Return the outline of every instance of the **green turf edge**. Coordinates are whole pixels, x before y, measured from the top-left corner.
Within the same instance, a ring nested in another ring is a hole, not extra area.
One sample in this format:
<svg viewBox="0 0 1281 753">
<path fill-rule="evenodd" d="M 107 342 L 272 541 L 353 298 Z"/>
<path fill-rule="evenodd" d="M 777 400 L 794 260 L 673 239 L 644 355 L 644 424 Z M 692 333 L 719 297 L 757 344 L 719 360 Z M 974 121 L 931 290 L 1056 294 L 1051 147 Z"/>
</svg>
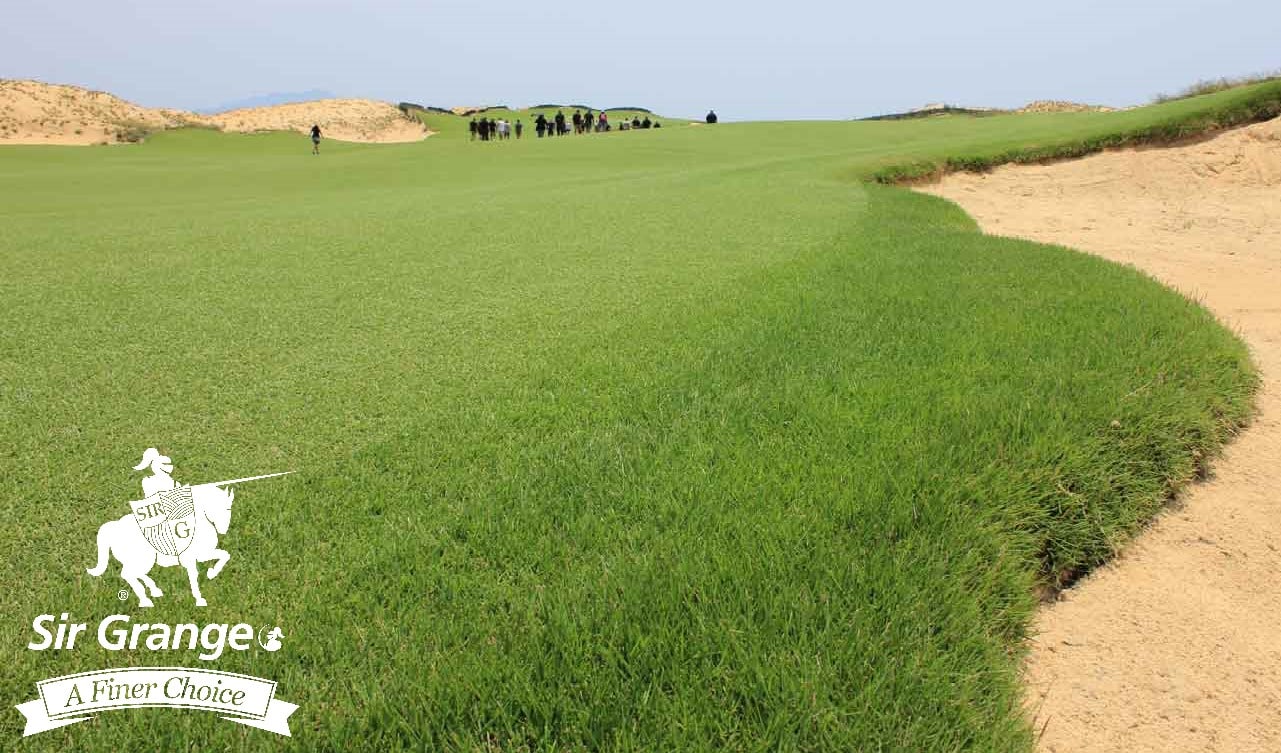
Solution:
<svg viewBox="0 0 1281 753">
<path fill-rule="evenodd" d="M 1133 127 L 1122 126 L 1080 137 L 1006 149 L 978 151 L 881 167 L 864 177 L 880 183 L 901 184 L 936 180 L 952 172 L 983 172 L 1004 164 L 1041 163 L 1078 158 L 1108 149 L 1149 145 L 1169 145 L 1208 135 L 1220 130 L 1260 122 L 1281 116 L 1281 79 L 1151 106 L 1153 110 L 1168 108 L 1172 113 L 1152 123 Z M 1024 115 L 1010 115 L 1006 117 L 1028 117 Z"/>
<path fill-rule="evenodd" d="M 1257 395 L 1262 379 L 1239 333 L 1227 330 L 1239 347 L 1235 353 L 1222 353 L 1214 373 L 1200 375 L 1215 384 L 1216 398 L 1201 416 L 1177 416 L 1142 410 L 1098 435 L 1088 447 L 1046 466 L 1055 468 L 1056 479 L 1034 484 L 1030 488 L 1055 488 L 1080 501 L 1082 518 L 1074 523 L 1059 519 L 1041 544 L 1038 592 L 1047 601 L 1113 557 L 1190 483 L 1208 477 L 1210 461 L 1219 456 L 1225 445 L 1250 424 L 1257 412 Z M 983 172 L 1004 164 L 1043 163 L 1078 158 L 1112 148 L 1172 145 L 1281 116 L 1281 79 L 1144 107 L 1158 110 L 1173 104 L 1185 107 L 1149 124 L 1103 131 L 1081 137 L 1022 147 L 969 153 L 884 167 L 863 175 L 864 180 L 901 186 L 927 183 L 954 172 Z M 1098 458 L 1110 458 L 1113 469 L 1127 456 L 1148 472 L 1099 475 Z M 1226 329 L 1201 303 L 1188 299 L 1219 327 Z M 1102 501 L 1124 499 L 1116 509 L 1105 510 Z"/>
</svg>

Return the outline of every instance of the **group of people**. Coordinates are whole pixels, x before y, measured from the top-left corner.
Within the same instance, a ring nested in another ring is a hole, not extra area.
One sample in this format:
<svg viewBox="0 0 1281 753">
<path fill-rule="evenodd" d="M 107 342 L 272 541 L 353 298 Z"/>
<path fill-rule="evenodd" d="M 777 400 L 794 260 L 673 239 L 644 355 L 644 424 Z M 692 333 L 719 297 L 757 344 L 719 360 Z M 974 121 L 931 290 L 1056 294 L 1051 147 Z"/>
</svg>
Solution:
<svg viewBox="0 0 1281 753">
<path fill-rule="evenodd" d="M 494 140 L 509 140 L 514 130 L 517 139 L 521 138 L 523 131 L 523 123 L 518 119 L 514 126 L 505 119 L 492 120 L 483 117 L 478 121 L 473 117 L 469 124 L 469 129 L 471 140 L 489 141 Z"/>
<path fill-rule="evenodd" d="M 539 138 L 546 136 L 560 136 L 572 132 L 578 134 L 609 131 L 612 127 L 604 110 L 596 115 L 589 108 L 584 114 L 577 109 L 568 121 L 562 111 L 558 111 L 554 117 L 550 119 L 540 112 L 535 121 L 535 129 Z M 471 141 L 509 140 L 514 132 L 516 139 L 522 139 L 524 123 L 519 119 L 513 124 L 502 118 L 494 120 L 483 117 L 477 120 L 474 116 L 468 125 Z M 631 121 L 623 120 L 619 130 L 662 128 L 661 122 L 651 119 L 647 113 L 643 119 L 636 113 Z M 314 154 L 318 155 L 321 138 L 321 129 L 314 123 L 310 130 Z M 707 124 L 716 124 L 718 119 L 712 110 L 706 117 Z"/>
<path fill-rule="evenodd" d="M 534 129 L 538 138 L 609 131 L 613 129 L 606 112 L 596 113 L 589 109 L 584 112 L 577 109 L 568 119 L 562 109 L 550 118 L 544 113 L 538 114 L 534 122 Z M 483 116 L 478 119 L 473 117 L 468 125 L 471 140 L 485 141 L 510 139 L 513 133 L 517 139 L 523 138 L 524 124 L 519 118 L 513 124 L 502 118 L 492 119 Z M 619 130 L 661 128 L 662 124 L 646 115 L 642 118 L 638 113 L 630 121 L 622 120 Z"/>
<path fill-rule="evenodd" d="M 651 120 L 647 114 L 643 119 L 639 115 L 635 115 L 630 122 L 624 120 L 620 125 L 620 130 L 640 129 L 661 128 L 661 123 Z"/>
</svg>

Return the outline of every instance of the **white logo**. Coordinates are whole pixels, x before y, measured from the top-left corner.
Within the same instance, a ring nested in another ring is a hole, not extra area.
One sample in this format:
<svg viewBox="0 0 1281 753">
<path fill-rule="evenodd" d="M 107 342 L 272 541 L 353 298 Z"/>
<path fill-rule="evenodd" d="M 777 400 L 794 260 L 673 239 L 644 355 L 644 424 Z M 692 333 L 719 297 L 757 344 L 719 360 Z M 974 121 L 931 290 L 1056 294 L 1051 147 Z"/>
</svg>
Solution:
<svg viewBox="0 0 1281 753">
<path fill-rule="evenodd" d="M 134 470 L 149 470 L 152 474 L 142 479 L 143 499 L 129 503 L 132 512 L 100 526 L 97 536 L 97 564 L 87 572 L 94 577 L 103 576 L 113 555 L 141 608 L 154 606 L 151 598 L 164 595 L 149 574 L 152 567 L 181 565 L 186 571 L 196 606 L 207 606 L 199 587 L 199 563 L 213 562 L 206 575 L 214 579 L 230 561 L 230 554 L 218 546 L 220 536 L 228 532 L 234 494 L 227 486 L 288 474 L 281 472 L 198 485 L 181 485 L 172 478 L 172 460 L 150 447 Z M 211 710 L 233 722 L 289 736 L 288 718 L 299 707 L 276 697 L 275 681 L 209 669 L 131 666 L 63 676 L 37 682 L 38 698 L 15 706 L 26 719 L 24 737 L 84 721 L 103 711 L 160 707 Z M 249 651 L 255 642 L 266 652 L 280 651 L 284 632 L 279 626 L 219 623 L 134 623 L 128 614 L 114 614 L 101 619 L 93 633 L 88 622 L 75 621 L 68 611 L 57 617 L 52 613 L 39 615 L 31 622 L 35 637 L 26 647 L 34 651 L 72 651 L 85 633 L 96 636 L 98 646 L 107 651 L 199 651 L 198 660 L 215 661 L 227 650 Z M 120 589 L 119 599 L 127 601 L 129 591 Z"/>
<path fill-rule="evenodd" d="M 97 535 L 97 564 L 86 571 L 97 578 L 105 572 L 112 554 L 121 565 L 121 576 L 136 595 L 140 607 L 153 607 L 151 598 L 164 596 L 149 573 L 153 566 L 167 567 L 180 565 L 186 569 L 191 590 L 197 606 L 207 606 L 199 587 L 199 562 L 215 562 L 206 572 L 209 579 L 216 578 L 230 559 L 230 554 L 218 546 L 218 536 L 227 534 L 235 492 L 224 488 L 238 483 L 286 475 L 291 472 L 275 473 L 191 486 L 178 484 L 171 476 L 173 469 L 171 458 L 150 447 L 134 470 L 150 469 L 152 475 L 142 479 L 144 499 L 130 502 L 132 513 L 101 525 Z"/>
<path fill-rule="evenodd" d="M 291 737 L 288 720 L 298 706 L 276 697 L 276 682 L 246 675 L 202 669 L 128 667 L 90 672 L 53 678 L 37 683 L 38 698 L 15 706 L 26 719 L 24 737 L 89 720 L 101 712 L 139 708 L 180 708 L 213 711 L 226 720 Z"/>
<path fill-rule="evenodd" d="M 281 638 L 284 632 L 278 627 L 274 627 L 267 632 L 266 628 L 260 629 L 258 636 L 258 643 L 265 651 L 272 652 L 278 651 L 281 647 Z"/>
</svg>

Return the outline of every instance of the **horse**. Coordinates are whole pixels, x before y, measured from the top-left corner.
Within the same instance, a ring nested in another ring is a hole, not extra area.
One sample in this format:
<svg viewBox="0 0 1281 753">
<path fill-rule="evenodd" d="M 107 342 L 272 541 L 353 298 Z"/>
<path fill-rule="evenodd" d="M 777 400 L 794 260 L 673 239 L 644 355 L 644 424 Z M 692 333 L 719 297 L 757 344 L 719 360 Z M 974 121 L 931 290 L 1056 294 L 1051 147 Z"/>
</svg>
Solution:
<svg viewBox="0 0 1281 753">
<path fill-rule="evenodd" d="M 148 573 L 157 564 L 163 567 L 180 565 L 186 569 L 192 594 L 197 606 L 203 607 L 208 605 L 200 592 L 198 563 L 216 561 L 207 571 L 207 579 L 216 578 L 230 559 L 230 554 L 218 547 L 218 535 L 225 535 L 229 527 L 234 491 L 210 483 L 190 487 L 195 516 L 194 526 L 189 532 L 183 527 L 174 529 L 179 538 L 193 537 L 190 545 L 176 556 L 160 553 L 146 538 L 133 513 L 103 524 L 97 532 L 97 565 L 86 570 L 90 576 L 99 577 L 106 571 L 112 554 L 121 565 L 121 576 L 137 595 L 139 607 L 153 607 L 151 597 L 162 597 L 163 593 Z"/>
</svg>

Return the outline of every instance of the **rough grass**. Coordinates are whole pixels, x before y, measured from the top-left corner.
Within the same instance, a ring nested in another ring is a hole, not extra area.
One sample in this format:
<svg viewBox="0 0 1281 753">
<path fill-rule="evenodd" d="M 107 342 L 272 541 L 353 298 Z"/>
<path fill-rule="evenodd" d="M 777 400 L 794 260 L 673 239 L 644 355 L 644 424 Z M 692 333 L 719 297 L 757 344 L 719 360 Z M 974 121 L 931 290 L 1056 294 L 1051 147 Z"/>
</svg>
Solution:
<svg viewBox="0 0 1281 753">
<path fill-rule="evenodd" d="M 1072 126 L 1065 128 L 1046 128 L 1037 139 L 1020 142 L 1003 141 L 973 146 L 950 145 L 925 158 L 887 164 L 871 173 L 872 179 L 885 184 L 935 179 L 946 173 L 961 171 L 982 171 L 1008 163 L 1034 163 L 1075 158 L 1113 148 L 1175 143 L 1226 128 L 1262 121 L 1281 115 L 1281 80 L 1268 80 L 1263 83 L 1240 86 L 1133 110 L 1107 113 L 1022 114 L 1023 118 L 1057 119 Z"/>
<path fill-rule="evenodd" d="M 1174 94 L 1159 94 L 1153 99 L 1157 103 L 1161 103 L 1198 96 L 1261 83 L 1281 80 L 1281 70 L 1238 77 L 1224 77 L 1202 80 L 1195 83 Z"/>
<path fill-rule="evenodd" d="M 1198 306 L 1136 272 L 1069 250 L 983 236 L 955 205 L 855 178 L 944 154 L 995 153 L 1167 122 L 1171 109 L 1147 111 L 881 123 L 738 124 L 477 147 L 459 129 L 411 146 L 327 143 L 317 159 L 304 136 L 168 132 L 130 149 L 7 148 L 0 152 L 0 497 L 6 523 L 0 527 L 0 688 L 9 705 L 32 699 L 37 679 L 112 666 L 198 663 L 195 657 L 105 652 L 92 643 L 62 654 L 26 651 L 35 614 L 66 611 L 89 623 L 123 609 L 150 621 L 240 621 L 284 627 L 282 652 L 224 655 L 216 668 L 278 679 L 280 697 L 299 704 L 292 744 L 302 750 L 653 750 L 1028 751 L 1032 736 L 1019 710 L 1018 664 L 1036 590 L 1107 558 L 1247 415 L 1253 378 L 1244 347 Z M 197 482 L 286 469 L 298 474 L 243 488 L 225 545 L 233 559 L 223 575 L 203 586 L 211 607 L 195 610 L 178 571 L 156 573 L 166 595 L 149 614 L 118 602 L 115 565 L 102 580 L 86 576 L 98 524 L 121 515 L 140 488 L 131 467 L 152 444 L 174 456 L 181 481 Z M 24 750 L 277 750 L 280 740 L 197 711 L 115 711 L 20 743 Z M 18 744 L 18 714 L 0 715 L 0 739 Z"/>
</svg>

